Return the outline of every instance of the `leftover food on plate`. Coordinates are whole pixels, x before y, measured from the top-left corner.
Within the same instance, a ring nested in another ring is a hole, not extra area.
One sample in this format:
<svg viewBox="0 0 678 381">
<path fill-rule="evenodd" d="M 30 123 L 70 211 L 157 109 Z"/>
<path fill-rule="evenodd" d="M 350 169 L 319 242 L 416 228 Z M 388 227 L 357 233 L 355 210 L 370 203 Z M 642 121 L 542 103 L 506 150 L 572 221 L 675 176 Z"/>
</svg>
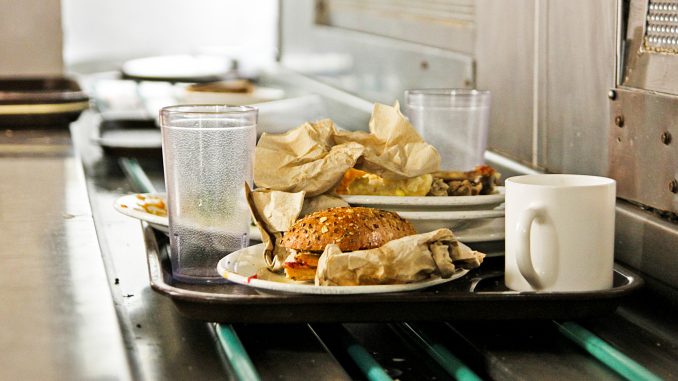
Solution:
<svg viewBox="0 0 678 381">
<path fill-rule="evenodd" d="M 369 124 L 369 132 L 341 130 L 329 119 L 306 123 L 282 134 L 262 134 L 255 151 L 254 181 L 257 187 L 288 192 L 305 192 L 308 197 L 324 194 L 397 196 L 468 196 L 492 194 L 499 180 L 500 174 L 490 166 L 482 165 L 470 171 L 440 171 L 440 154 L 433 146 L 423 140 L 400 110 L 397 101 L 393 107 L 376 103 Z"/>
<path fill-rule="evenodd" d="M 349 168 L 345 173 L 335 190 L 338 195 L 368 195 L 391 196 L 425 196 L 430 192 L 433 179 L 433 175 L 427 174 L 411 178 L 399 179 L 388 179 L 375 174 L 353 168 Z"/>
<path fill-rule="evenodd" d="M 406 196 L 469 196 L 494 194 L 500 174 L 490 166 L 483 165 L 475 167 L 472 171 L 460 172 L 436 172 L 411 178 L 397 179 L 384 178 L 376 174 L 352 168 L 348 169 L 335 189 L 336 194 L 343 195 Z"/>
<path fill-rule="evenodd" d="M 329 244 L 336 245 L 341 251 L 351 251 L 376 248 L 392 240 L 417 233 L 412 225 L 396 213 L 376 209 L 360 207 L 339 207 L 316 212 L 298 220 L 284 234 L 280 243 L 289 253 L 283 264 L 285 274 L 290 278 L 296 280 L 311 281 L 315 279 L 316 270 L 320 256 Z"/>
<path fill-rule="evenodd" d="M 196 92 L 204 92 L 227 93 L 250 93 L 254 91 L 255 87 L 248 79 L 238 79 L 234 80 L 213 82 L 193 84 L 187 86 L 186 90 Z"/>
<path fill-rule="evenodd" d="M 267 102 L 283 98 L 286 93 L 281 89 L 258 86 L 246 79 L 232 79 L 228 80 L 202 83 L 192 84 L 182 88 L 182 90 L 179 94 L 179 101 L 191 104 L 218 104 L 241 105 L 249 105 Z"/>
<path fill-rule="evenodd" d="M 495 188 L 498 184 L 501 175 L 493 168 L 487 165 L 480 165 L 469 171 L 463 172 L 459 171 L 433 172 L 433 183 L 428 194 L 430 196 L 466 196 L 487 195 L 495 193 Z"/>
<path fill-rule="evenodd" d="M 136 204 L 134 205 L 121 204 L 120 206 L 123 208 L 128 208 L 132 207 L 136 210 L 151 214 L 162 217 L 167 217 L 167 210 L 166 203 L 164 198 L 156 195 L 146 194 L 135 194 Z"/>
<path fill-rule="evenodd" d="M 309 283 L 313 282 L 317 286 L 348 286 L 398 284 L 414 283 L 437 278 L 447 279 L 462 270 L 478 267 L 482 262 L 484 254 L 471 249 L 459 242 L 451 231 L 445 228 L 417 235 L 413 225 L 395 212 L 365 207 L 354 207 L 346 206 L 323 208 L 336 202 L 330 197 L 324 195 L 311 198 L 313 204 L 321 209 L 304 216 L 300 214 L 304 207 L 303 192 L 292 193 L 265 189 L 250 190 L 246 187 L 248 204 L 262 235 L 261 256 L 269 274 L 286 274 L 284 279 Z M 273 276 L 265 279 L 277 279 Z M 321 197 L 323 202 L 316 202 Z"/>
</svg>

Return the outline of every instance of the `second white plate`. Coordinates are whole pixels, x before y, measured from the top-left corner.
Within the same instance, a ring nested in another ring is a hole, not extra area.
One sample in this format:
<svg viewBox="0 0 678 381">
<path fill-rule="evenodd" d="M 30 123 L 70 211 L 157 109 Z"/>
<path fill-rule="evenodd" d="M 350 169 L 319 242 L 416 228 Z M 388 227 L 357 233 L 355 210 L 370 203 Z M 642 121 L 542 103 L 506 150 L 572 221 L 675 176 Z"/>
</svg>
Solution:
<svg viewBox="0 0 678 381">
<path fill-rule="evenodd" d="M 472 208 L 472 210 L 485 209 L 492 209 L 505 201 L 505 191 L 504 187 L 496 187 L 496 192 L 489 195 L 465 196 L 430 196 L 420 197 L 398 196 L 341 195 L 345 201 L 354 206 L 368 206 L 391 210 L 426 210 L 431 209 L 440 210 L 444 209 L 446 210 L 465 209 Z"/>
<path fill-rule="evenodd" d="M 463 230 L 467 231 L 487 225 L 494 219 L 504 217 L 505 212 L 503 208 L 498 209 L 480 210 L 444 211 L 418 211 L 396 210 L 399 215 L 411 222 L 417 232 L 422 233 L 432 231 L 441 228 L 447 228 L 456 232 Z"/>
<path fill-rule="evenodd" d="M 492 241 L 504 239 L 504 209 L 492 210 L 425 212 L 399 211 L 401 216 L 410 220 L 418 232 L 425 232 L 444 227 L 452 229 L 461 242 L 475 242 Z M 168 217 L 155 215 L 146 211 L 142 206 L 144 200 L 139 197 L 158 197 L 165 200 L 165 194 L 159 193 L 157 194 L 132 194 L 120 197 L 114 202 L 114 208 L 119 212 L 127 216 L 147 222 L 155 229 L 168 233 Z M 262 240 L 258 227 L 252 226 L 250 230 L 250 238 L 254 240 Z"/>
<path fill-rule="evenodd" d="M 127 216 L 147 222 L 150 226 L 169 235 L 169 220 L 167 216 L 160 216 L 147 212 L 142 205 L 145 198 L 150 197 L 160 198 L 165 201 L 167 196 L 163 193 L 151 194 L 148 193 L 144 194 L 132 194 L 120 197 L 114 203 L 114 208 L 119 212 Z M 250 227 L 249 235 L 250 239 L 254 240 L 261 241 L 261 235 L 258 228 L 252 225 Z M 143 197 L 144 199 L 140 198 L 139 196 Z"/>
</svg>

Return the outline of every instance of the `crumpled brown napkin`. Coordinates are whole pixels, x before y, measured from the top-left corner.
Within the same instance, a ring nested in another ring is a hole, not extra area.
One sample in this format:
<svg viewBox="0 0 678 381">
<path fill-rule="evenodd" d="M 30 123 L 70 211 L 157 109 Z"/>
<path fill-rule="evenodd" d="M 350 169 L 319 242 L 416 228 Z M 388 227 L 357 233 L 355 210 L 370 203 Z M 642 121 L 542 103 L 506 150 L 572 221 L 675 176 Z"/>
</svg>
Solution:
<svg viewBox="0 0 678 381">
<path fill-rule="evenodd" d="M 308 196 L 313 196 L 327 192 L 332 186 L 340 180 L 346 170 L 354 166 L 359 157 L 364 153 L 364 147 L 357 143 L 349 142 L 335 146 L 333 137 L 336 133 L 334 123 L 328 119 L 306 123 L 283 134 L 277 135 L 263 133 L 255 149 L 255 165 L 254 170 L 255 184 L 260 187 L 289 192 L 297 192 L 304 191 Z"/>
<path fill-rule="evenodd" d="M 434 147 L 423 140 L 408 120 L 400 111 L 400 104 L 396 101 L 393 107 L 381 104 L 375 104 L 369 124 L 369 133 L 361 131 L 338 131 L 334 137 L 335 143 L 355 142 L 359 143 L 365 147 L 364 160 L 359 167 L 368 172 L 376 173 L 385 177 L 396 178 L 400 177 L 409 178 L 438 171 L 440 164 L 440 155 Z"/>
<path fill-rule="evenodd" d="M 477 267 L 482 263 L 485 254 L 473 250 L 456 240 L 451 230 L 443 228 L 430 232 L 405 237 L 391 241 L 378 248 L 343 253 L 336 244 L 327 245 L 319 260 L 315 281 L 315 285 L 328 286 L 343 286 L 408 283 L 421 281 L 436 275 L 446 279 L 460 269 L 469 269 Z"/>
<path fill-rule="evenodd" d="M 437 171 L 440 163 L 440 156 L 436 149 L 422 139 L 399 109 L 397 101 L 393 107 L 380 104 L 375 104 L 369 126 L 371 132 L 357 131 L 338 131 L 333 122 L 328 119 L 304 124 L 283 134 L 262 134 L 255 151 L 254 181 L 257 186 L 281 191 L 294 192 L 305 191 L 308 196 L 314 196 L 330 191 L 342 177 L 345 171 L 355 166 L 388 177 L 413 177 Z"/>
<path fill-rule="evenodd" d="M 282 264 L 289 253 L 279 244 L 283 234 L 295 223 L 297 219 L 316 211 L 341 206 L 349 206 L 346 202 L 339 198 L 323 195 L 309 198 L 305 198 L 305 191 L 293 193 L 265 189 L 259 189 L 251 190 L 245 185 L 245 192 L 248 205 L 252 216 L 260 232 L 264 246 L 264 257 L 268 267 L 274 271 L 282 271 Z"/>
</svg>

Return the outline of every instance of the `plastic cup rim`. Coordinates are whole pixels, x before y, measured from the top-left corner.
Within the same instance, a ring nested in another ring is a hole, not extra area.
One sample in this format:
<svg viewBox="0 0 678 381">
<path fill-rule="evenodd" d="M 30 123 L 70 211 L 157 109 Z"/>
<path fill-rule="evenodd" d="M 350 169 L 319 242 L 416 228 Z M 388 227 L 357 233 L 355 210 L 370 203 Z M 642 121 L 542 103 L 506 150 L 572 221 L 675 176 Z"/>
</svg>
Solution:
<svg viewBox="0 0 678 381">
<path fill-rule="evenodd" d="M 161 108 L 160 112 L 162 115 L 177 114 L 215 115 L 220 114 L 240 114 L 257 113 L 258 109 L 252 106 L 240 105 L 216 104 L 184 104 L 180 105 L 174 105 Z"/>
<path fill-rule="evenodd" d="M 607 177 L 590 175 L 576 174 L 533 174 L 529 175 L 520 175 L 507 178 L 505 182 L 507 186 L 512 185 L 537 187 L 544 188 L 579 188 L 602 187 L 606 187 L 616 184 L 615 180 Z M 563 179 L 567 178 L 587 181 L 584 183 L 570 183 L 566 184 L 548 183 L 541 183 L 536 179 L 547 179 L 545 178 L 559 179 L 557 178 Z"/>
<path fill-rule="evenodd" d="M 429 96 L 490 96 L 491 92 L 488 90 L 471 89 L 453 88 L 421 88 L 419 89 L 410 89 L 405 91 L 406 96 L 412 95 Z"/>
</svg>

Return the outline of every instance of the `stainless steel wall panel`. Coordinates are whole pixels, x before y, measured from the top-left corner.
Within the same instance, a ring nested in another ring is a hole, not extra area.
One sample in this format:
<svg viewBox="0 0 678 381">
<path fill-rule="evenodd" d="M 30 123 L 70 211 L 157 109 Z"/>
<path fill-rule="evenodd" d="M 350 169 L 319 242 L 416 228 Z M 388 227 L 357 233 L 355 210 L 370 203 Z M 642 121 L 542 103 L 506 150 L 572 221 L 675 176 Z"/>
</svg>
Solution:
<svg viewBox="0 0 678 381">
<path fill-rule="evenodd" d="M 662 210 L 678 213 L 678 141 L 678 96 L 664 96 L 636 90 L 620 88 L 611 104 L 609 143 L 609 157 L 610 165 L 609 176 L 618 181 L 617 192 L 619 197 L 644 204 Z"/>
<path fill-rule="evenodd" d="M 678 289 L 678 230 L 675 223 L 668 222 L 649 211 L 642 211 L 635 205 L 621 201 L 617 203 L 615 238 L 615 258 L 667 284 L 674 289 Z"/>
<path fill-rule="evenodd" d="M 424 0 L 420 1 L 364 0 L 316 0 L 316 21 L 321 24 L 345 28 L 365 32 L 469 54 L 473 54 L 475 25 L 475 4 L 473 0 Z"/>
<path fill-rule="evenodd" d="M 605 175 L 607 171 L 607 156 L 608 90 L 614 87 L 615 63 L 615 30 L 617 9 L 615 0 L 596 1 L 584 0 L 552 0 L 542 3 L 547 29 L 542 38 L 546 39 L 544 71 L 539 81 L 545 85 L 544 108 L 540 110 L 539 143 L 539 165 L 553 172 Z"/>
<path fill-rule="evenodd" d="M 477 88 L 492 91 L 491 125 L 487 147 L 522 163 L 532 164 L 533 158 L 532 142 L 533 138 L 534 72 L 535 46 L 534 42 L 535 2 L 531 0 L 510 0 L 506 1 L 480 0 L 476 3 L 477 28 L 476 55 Z"/>
<path fill-rule="evenodd" d="M 315 24 L 314 0 L 300 0 L 298 1 L 282 1 L 281 6 L 282 27 L 281 38 L 281 61 L 284 66 L 322 81 L 340 89 L 373 101 L 392 103 L 395 98 L 402 98 L 404 89 L 422 87 L 473 87 L 473 58 L 468 55 L 367 33 Z"/>
</svg>

